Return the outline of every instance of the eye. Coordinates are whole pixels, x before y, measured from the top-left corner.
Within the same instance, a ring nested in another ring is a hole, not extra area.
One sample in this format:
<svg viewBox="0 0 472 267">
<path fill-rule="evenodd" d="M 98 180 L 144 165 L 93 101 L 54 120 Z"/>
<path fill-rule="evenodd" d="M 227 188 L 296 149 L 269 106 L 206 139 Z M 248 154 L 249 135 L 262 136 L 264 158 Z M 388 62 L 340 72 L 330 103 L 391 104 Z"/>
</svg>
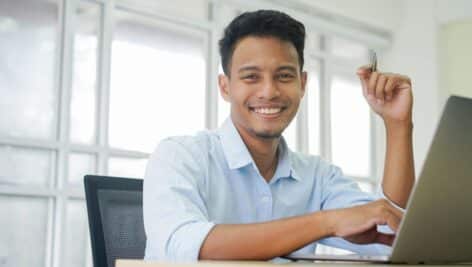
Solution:
<svg viewBox="0 0 472 267">
<path fill-rule="evenodd" d="M 277 75 L 277 78 L 282 81 L 285 82 L 286 82 L 290 81 L 295 78 L 295 75 L 294 75 L 290 73 L 281 73 Z"/>
<path fill-rule="evenodd" d="M 244 80 L 253 81 L 258 79 L 258 75 L 256 74 L 245 74 L 247 75 L 243 75 L 242 78 Z"/>
</svg>

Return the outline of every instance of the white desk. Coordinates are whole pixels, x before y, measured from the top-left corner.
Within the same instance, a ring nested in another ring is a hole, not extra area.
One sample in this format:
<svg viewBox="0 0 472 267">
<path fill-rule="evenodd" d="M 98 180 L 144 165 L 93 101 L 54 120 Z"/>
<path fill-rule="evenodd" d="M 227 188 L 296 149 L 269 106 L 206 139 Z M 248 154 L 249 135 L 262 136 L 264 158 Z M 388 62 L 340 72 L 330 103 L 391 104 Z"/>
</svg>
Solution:
<svg viewBox="0 0 472 267">
<path fill-rule="evenodd" d="M 429 265 L 401 265 L 385 264 L 361 263 L 342 263 L 334 262 L 330 263 L 326 262 L 309 262 L 305 261 L 301 262 L 277 263 L 268 262 L 262 261 L 200 261 L 196 263 L 180 263 L 148 262 L 141 260 L 117 260 L 116 267 L 162 267 L 166 266 L 177 267 L 234 267 L 238 266 L 247 267 L 273 267 L 279 265 L 289 266 L 306 267 L 351 267 L 354 265 L 367 265 L 370 267 L 378 267 L 409 266 L 419 266 L 424 267 Z M 430 265 L 435 267 L 454 266 L 459 266 L 457 265 Z"/>
</svg>

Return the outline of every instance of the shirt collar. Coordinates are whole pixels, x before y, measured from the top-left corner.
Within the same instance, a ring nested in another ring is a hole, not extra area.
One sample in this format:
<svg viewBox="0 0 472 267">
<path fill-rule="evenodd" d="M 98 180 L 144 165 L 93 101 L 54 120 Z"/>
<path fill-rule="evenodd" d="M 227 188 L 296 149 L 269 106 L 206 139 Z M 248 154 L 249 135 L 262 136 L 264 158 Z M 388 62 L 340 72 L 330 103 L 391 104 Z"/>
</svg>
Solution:
<svg viewBox="0 0 472 267">
<path fill-rule="evenodd" d="M 230 169 L 237 169 L 252 164 L 257 168 L 247 148 L 235 126 L 230 117 L 229 116 L 218 130 L 218 134 L 220 138 L 223 152 L 228 163 Z M 282 136 L 279 146 L 279 159 L 277 168 L 271 183 L 275 182 L 281 178 L 292 178 L 299 181 L 302 179 L 300 177 L 293 168 L 292 154 L 287 145 L 283 137 Z"/>
<path fill-rule="evenodd" d="M 218 130 L 224 154 L 227 161 L 230 169 L 235 169 L 243 167 L 252 163 L 253 160 L 247 148 L 235 126 L 232 121 L 231 118 L 227 118 L 220 128 Z"/>
</svg>

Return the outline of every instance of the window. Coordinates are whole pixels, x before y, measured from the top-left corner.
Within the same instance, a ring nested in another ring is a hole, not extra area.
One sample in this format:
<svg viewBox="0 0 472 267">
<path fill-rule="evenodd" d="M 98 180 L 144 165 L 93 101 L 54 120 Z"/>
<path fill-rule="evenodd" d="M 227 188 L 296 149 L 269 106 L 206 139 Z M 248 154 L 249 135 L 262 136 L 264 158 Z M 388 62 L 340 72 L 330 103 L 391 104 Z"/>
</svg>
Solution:
<svg viewBox="0 0 472 267">
<path fill-rule="evenodd" d="M 371 128 L 370 124 L 369 107 L 363 97 L 359 81 L 354 81 L 336 74 L 332 77 L 330 86 L 331 98 L 331 135 L 332 159 L 333 163 L 341 166 L 346 174 L 361 177 L 368 177 L 370 174 L 370 130 Z"/>
<path fill-rule="evenodd" d="M 55 138 L 56 128 L 55 121 L 57 98 L 55 91 L 55 63 L 57 51 L 58 13 L 58 7 L 56 3 L 47 1 L 9 0 L 0 1 L 0 96 L 0 136 L 6 137 L 25 138 L 49 140 Z"/>
<path fill-rule="evenodd" d="M 322 74 L 321 69 L 322 69 L 318 60 L 314 60 L 312 61 L 308 60 L 305 68 L 308 76 L 308 80 L 306 86 L 305 99 L 307 103 L 308 107 L 307 118 L 308 142 L 308 153 L 315 155 L 320 155 L 321 151 L 320 143 L 321 125 L 320 119 L 321 105 L 321 80 Z"/>
<path fill-rule="evenodd" d="M 0 139 L 11 140 L 21 139 L 28 140 L 32 143 L 52 141 L 56 136 L 57 122 L 56 114 L 58 99 L 55 89 L 56 82 L 55 69 L 58 51 L 58 41 L 59 17 L 58 4 L 52 1 L 4 0 L 0 3 Z M 49 227 L 55 200 L 47 195 L 37 196 L 30 196 L 27 189 L 20 190 L 25 187 L 44 192 L 54 185 L 57 152 L 47 147 L 40 148 L 28 146 L 19 142 L 9 142 L 1 141 L 0 146 L 0 214 L 0 237 L 0 261 L 3 266 L 44 266 L 47 261 L 47 252 L 51 248 Z M 36 249 L 25 249 L 25 243 Z"/>
<path fill-rule="evenodd" d="M 75 143 L 90 144 L 96 143 L 96 135 L 97 79 L 98 48 L 100 31 L 101 6 L 86 2 L 81 2 L 76 11 L 75 19 L 76 19 L 73 45 L 71 102 L 70 119 L 70 140 Z"/>
<path fill-rule="evenodd" d="M 205 84 L 206 74 L 205 51 L 205 33 L 194 33 L 190 34 L 179 31 L 178 27 L 165 27 L 149 19 L 144 19 L 125 11 L 117 11 L 112 46 L 109 135 L 110 145 L 116 148 L 152 152 L 158 141 L 165 137 L 179 135 L 192 134 L 205 127 Z"/>
<path fill-rule="evenodd" d="M 7 266 L 43 266 L 46 260 L 47 242 L 49 233 L 48 228 L 50 212 L 53 203 L 49 198 L 41 197 L 4 196 L 0 194 L 0 212 L 3 214 L 8 214 L 8 216 L 0 216 L 0 222 L 2 241 L 0 244 L 2 251 L 0 255 L 5 257 L 1 262 Z"/>
</svg>

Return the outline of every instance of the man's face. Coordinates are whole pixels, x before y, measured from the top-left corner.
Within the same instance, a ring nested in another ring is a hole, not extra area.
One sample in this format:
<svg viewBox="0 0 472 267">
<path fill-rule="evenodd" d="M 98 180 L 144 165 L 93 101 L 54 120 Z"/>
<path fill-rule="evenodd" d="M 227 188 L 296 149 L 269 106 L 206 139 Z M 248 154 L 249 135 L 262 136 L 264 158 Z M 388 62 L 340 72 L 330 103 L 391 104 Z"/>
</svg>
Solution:
<svg viewBox="0 0 472 267">
<path fill-rule="evenodd" d="M 269 37 L 245 37 L 236 44 L 229 67 L 230 77 L 223 75 L 219 76 L 220 91 L 225 100 L 231 103 L 231 117 L 239 131 L 244 131 L 254 137 L 259 138 L 278 138 L 294 117 L 298 109 L 300 101 L 303 96 L 306 82 L 306 72 L 301 73 L 296 49 L 290 42 L 282 41 L 277 38 Z"/>
</svg>

